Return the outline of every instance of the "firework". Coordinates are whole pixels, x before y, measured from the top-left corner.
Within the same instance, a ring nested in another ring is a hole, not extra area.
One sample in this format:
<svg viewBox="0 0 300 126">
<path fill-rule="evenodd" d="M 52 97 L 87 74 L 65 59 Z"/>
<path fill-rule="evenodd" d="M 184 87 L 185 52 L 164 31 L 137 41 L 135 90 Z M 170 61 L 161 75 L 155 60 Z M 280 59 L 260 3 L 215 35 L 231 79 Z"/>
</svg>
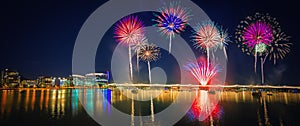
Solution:
<svg viewBox="0 0 300 126">
<path fill-rule="evenodd" d="M 138 72 L 139 70 L 139 53 L 140 49 L 144 47 L 148 44 L 148 39 L 144 36 L 140 36 L 143 38 L 138 39 L 138 42 L 137 43 L 132 45 L 132 48 L 136 54 L 137 62 L 136 60 L 137 67 Z"/>
<path fill-rule="evenodd" d="M 114 36 L 119 43 L 126 45 L 128 45 L 129 59 L 130 76 L 131 82 L 133 79 L 132 63 L 131 58 L 131 47 L 132 45 L 137 43 L 140 38 L 144 35 L 143 24 L 136 16 L 128 16 L 119 21 L 115 28 L 115 33 L 114 31 L 115 36 Z"/>
<path fill-rule="evenodd" d="M 159 57 L 160 51 L 159 47 L 158 47 L 154 44 L 151 44 L 147 45 L 142 48 L 141 49 L 139 54 L 141 59 L 144 61 L 151 61 L 149 62 L 153 61 L 156 61 Z"/>
<path fill-rule="evenodd" d="M 242 52 L 247 52 L 248 55 L 253 54 L 255 59 L 254 64 L 254 70 L 256 73 L 256 69 L 257 59 L 258 55 L 263 55 L 257 53 L 261 53 L 256 51 L 260 51 L 255 49 L 257 44 L 258 45 L 262 43 L 268 45 L 272 43 L 275 33 L 279 28 L 280 30 L 279 24 L 276 20 L 276 19 L 272 17 L 267 14 L 263 14 L 257 13 L 255 15 L 246 17 L 245 19 L 241 21 L 236 30 L 236 36 L 238 47 L 242 48 Z"/>
<path fill-rule="evenodd" d="M 226 59 L 227 59 L 226 46 L 229 39 L 227 32 L 217 27 L 218 26 L 214 23 L 210 21 L 207 22 L 202 24 L 198 24 L 196 31 L 196 33 L 192 36 L 194 43 L 195 47 L 198 48 L 206 49 L 207 57 L 207 61 L 209 64 L 209 49 L 212 48 L 217 49 L 215 48 L 219 47 L 223 48 Z"/>
<path fill-rule="evenodd" d="M 150 62 L 152 61 L 156 61 L 159 57 L 160 53 L 160 49 L 155 45 L 153 44 L 149 44 L 151 45 L 147 45 L 140 49 L 139 55 L 141 59 L 142 60 L 147 62 L 148 63 L 148 67 L 149 81 L 151 85 L 151 77 Z"/>
<path fill-rule="evenodd" d="M 270 44 L 272 41 L 272 36 L 273 38 L 271 27 L 267 24 L 263 22 L 259 21 L 255 22 L 256 23 L 251 24 L 247 27 L 246 28 L 243 34 L 244 42 L 248 47 L 252 48 L 256 45 L 257 45 L 261 43 L 266 44 Z"/>
<path fill-rule="evenodd" d="M 183 31 L 184 31 L 185 27 L 190 19 L 191 15 L 190 14 L 190 10 L 186 8 L 183 8 L 180 4 L 182 3 L 178 2 L 171 2 L 169 6 L 164 7 L 158 10 L 161 13 L 159 14 L 154 14 L 154 15 L 157 19 L 153 20 L 158 24 L 156 24 L 153 26 L 159 27 L 159 31 L 164 35 L 170 36 L 169 37 L 169 53 L 171 53 L 171 48 L 172 38 L 175 37 L 175 33 L 179 34 L 180 33 Z"/>
<path fill-rule="evenodd" d="M 193 62 L 189 63 L 185 66 L 183 67 L 192 74 L 195 79 L 197 79 L 197 80 L 200 84 L 204 86 L 207 85 L 207 84 L 217 73 L 221 71 L 218 67 L 217 65 L 209 64 L 205 62 L 198 62 L 200 63 L 196 62 L 197 63 L 195 63 Z"/>
<path fill-rule="evenodd" d="M 266 52 L 267 48 L 267 45 L 263 43 L 258 43 L 260 44 L 255 45 L 255 52 L 257 52 L 261 54 L 265 52 Z"/>
<path fill-rule="evenodd" d="M 265 47 L 263 47 L 268 49 L 264 50 L 265 54 L 264 57 L 261 57 L 261 69 L 262 83 L 264 83 L 264 64 L 268 56 L 270 60 L 273 59 L 274 66 L 276 64 L 276 60 L 278 59 L 282 59 L 284 58 L 286 54 L 290 52 L 290 48 L 292 44 L 288 42 L 290 37 L 291 36 L 288 36 L 280 30 L 275 35 L 272 43 Z"/>
<path fill-rule="evenodd" d="M 267 47 L 269 48 L 268 51 L 269 60 L 271 60 L 273 59 L 274 66 L 276 64 L 276 60 L 279 59 L 283 59 L 286 55 L 287 54 L 291 51 L 290 50 L 292 43 L 289 43 L 290 37 L 291 36 L 287 36 L 284 32 L 279 31 L 274 37 L 273 43 L 272 43 Z"/>
<path fill-rule="evenodd" d="M 265 44 L 263 43 L 260 43 L 256 44 L 254 48 L 255 54 L 256 56 L 257 54 L 258 53 L 261 58 L 261 73 L 262 83 L 264 83 L 264 66 L 265 60 L 264 58 L 263 60 L 263 55 L 265 55 L 265 58 L 266 58 L 268 54 L 267 53 L 267 47 L 269 47 Z"/>
<path fill-rule="evenodd" d="M 290 47 L 292 44 L 288 42 L 290 37 L 285 34 L 285 33 L 281 31 L 279 24 L 276 19 L 272 17 L 267 14 L 263 14 L 257 13 L 255 15 L 246 17 L 245 20 L 241 21 L 236 30 L 236 36 L 238 47 L 240 47 L 241 48 L 243 52 L 245 52 L 249 55 L 253 55 L 255 56 L 255 60 L 254 67 L 256 73 L 256 68 L 257 56 L 259 56 L 261 60 L 261 69 L 262 83 L 264 83 L 264 64 L 268 56 L 271 61 L 273 59 L 275 65 L 278 58 L 282 59 L 284 58 L 286 54 L 290 52 Z"/>
<path fill-rule="evenodd" d="M 226 48 L 227 45 L 230 40 L 228 35 L 227 30 L 223 30 L 222 28 L 219 29 L 220 33 L 220 40 L 219 44 L 218 44 L 221 49 L 223 49 L 223 50 L 225 57 L 226 61 L 228 59 L 227 55 Z"/>
<path fill-rule="evenodd" d="M 272 33 L 271 27 L 265 23 L 260 21 L 257 21 L 246 28 L 244 34 L 243 33 L 244 43 L 250 48 L 256 48 L 254 49 L 255 55 L 254 53 L 255 59 L 255 73 L 256 71 L 257 56 L 258 54 L 256 53 L 260 53 L 265 51 L 266 44 L 270 44 L 272 41 L 273 36 Z"/>
<path fill-rule="evenodd" d="M 137 39 L 138 40 L 144 36 L 143 24 L 141 20 L 139 20 L 137 16 L 128 16 L 126 17 L 125 17 L 119 21 L 115 28 L 115 33 L 114 31 L 115 36 L 114 37 L 118 40 L 116 41 L 122 44 L 129 45 L 131 45 L 137 43 Z"/>
</svg>

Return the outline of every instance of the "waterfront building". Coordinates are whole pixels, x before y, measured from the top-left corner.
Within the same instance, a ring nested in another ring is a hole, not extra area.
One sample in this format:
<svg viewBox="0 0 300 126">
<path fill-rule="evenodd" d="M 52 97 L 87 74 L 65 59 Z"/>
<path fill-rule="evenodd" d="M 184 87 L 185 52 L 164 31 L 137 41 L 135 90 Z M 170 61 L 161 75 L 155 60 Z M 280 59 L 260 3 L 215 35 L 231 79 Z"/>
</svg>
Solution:
<svg viewBox="0 0 300 126">
<path fill-rule="evenodd" d="M 52 77 L 40 76 L 39 78 L 38 76 L 37 83 L 38 87 L 53 87 L 55 83 L 53 78 Z"/>
<path fill-rule="evenodd" d="M 22 80 L 21 85 L 21 87 L 37 87 L 37 80 Z"/>
<path fill-rule="evenodd" d="M 0 88 L 3 87 L 4 87 L 4 71 L 1 71 L 0 76 Z"/>
<path fill-rule="evenodd" d="M 71 75 L 65 79 L 67 79 L 67 85 L 70 86 L 74 86 L 73 79 L 72 75 Z"/>
<path fill-rule="evenodd" d="M 71 76 L 69 79 L 69 81 L 70 79 L 72 84 L 70 85 L 79 86 L 83 86 L 85 82 L 85 76 L 74 74 L 72 75 Z"/>
<path fill-rule="evenodd" d="M 68 79 L 66 78 L 65 78 L 61 77 L 63 78 L 59 77 L 58 77 L 57 81 L 58 79 L 58 84 L 56 84 L 60 87 L 66 87 L 71 85 L 68 83 Z"/>
<path fill-rule="evenodd" d="M 89 73 L 84 76 L 82 75 L 74 74 L 70 76 L 70 78 L 66 79 L 70 81 L 69 85 L 80 86 L 99 86 L 107 84 L 109 81 L 109 72 L 105 72 L 107 73 Z"/>
<path fill-rule="evenodd" d="M 99 73 L 89 73 L 84 75 L 78 75 L 74 74 L 69 76 L 70 77 L 58 77 L 40 76 L 35 80 L 23 80 L 21 81 L 19 73 L 16 71 L 9 71 L 7 68 L 6 70 L 0 72 L 0 87 L 8 88 L 9 87 L 13 88 L 16 87 L 39 87 L 43 88 L 52 87 L 61 87 L 80 86 L 104 86 L 109 83 L 110 75 L 108 71 L 107 72 Z"/>
<path fill-rule="evenodd" d="M 109 80 L 109 74 L 108 72 L 106 73 L 89 73 L 85 75 L 85 85 L 88 86 L 99 86 L 107 84 Z"/>
<path fill-rule="evenodd" d="M 1 86 L 6 87 L 15 88 L 13 87 L 18 87 L 20 84 L 20 78 L 21 78 L 19 74 L 19 72 L 15 71 L 10 71 L 12 70 L 5 69 L 5 70 L 1 72 Z"/>
</svg>

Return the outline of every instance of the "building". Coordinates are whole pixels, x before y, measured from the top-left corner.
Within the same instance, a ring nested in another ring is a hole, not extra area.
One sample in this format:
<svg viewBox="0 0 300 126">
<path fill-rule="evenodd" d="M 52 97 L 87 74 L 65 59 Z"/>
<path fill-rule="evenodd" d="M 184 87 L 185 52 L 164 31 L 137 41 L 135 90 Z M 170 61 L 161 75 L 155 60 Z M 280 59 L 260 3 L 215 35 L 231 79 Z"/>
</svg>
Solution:
<svg viewBox="0 0 300 126">
<path fill-rule="evenodd" d="M 21 87 L 37 87 L 37 80 L 22 80 L 21 83 Z"/>
<path fill-rule="evenodd" d="M 105 72 L 107 73 L 89 73 L 84 76 L 80 75 L 74 74 L 68 79 L 71 80 L 70 85 L 79 86 L 99 86 L 107 84 L 109 81 L 109 72 Z"/>
<path fill-rule="evenodd" d="M 70 76 L 66 78 L 67 80 L 68 87 L 69 86 L 74 86 L 73 78 L 71 74 Z"/>
<path fill-rule="evenodd" d="M 20 85 L 20 80 L 21 76 L 20 78 L 19 72 L 15 71 L 10 71 L 12 70 L 5 69 L 5 70 L 1 72 L 1 86 L 4 87 L 11 87 L 9 88 L 19 87 Z"/>
<path fill-rule="evenodd" d="M 108 72 L 106 73 L 89 73 L 85 75 L 85 85 L 90 86 L 99 86 L 107 84 L 109 79 L 109 74 Z"/>
<path fill-rule="evenodd" d="M 55 78 L 53 78 L 54 84 L 55 86 L 60 87 L 65 87 L 70 86 L 70 84 L 67 78 L 59 77 Z"/>
<path fill-rule="evenodd" d="M 3 87 L 4 87 L 4 71 L 1 71 L 0 76 L 0 88 Z"/>
<path fill-rule="evenodd" d="M 72 84 L 70 85 L 79 86 L 83 86 L 85 82 L 85 76 L 73 74 L 70 79 Z"/>
<path fill-rule="evenodd" d="M 53 87 L 55 84 L 55 82 L 53 78 L 52 77 L 40 76 L 39 78 L 38 76 L 37 82 L 37 86 L 40 87 Z"/>
</svg>

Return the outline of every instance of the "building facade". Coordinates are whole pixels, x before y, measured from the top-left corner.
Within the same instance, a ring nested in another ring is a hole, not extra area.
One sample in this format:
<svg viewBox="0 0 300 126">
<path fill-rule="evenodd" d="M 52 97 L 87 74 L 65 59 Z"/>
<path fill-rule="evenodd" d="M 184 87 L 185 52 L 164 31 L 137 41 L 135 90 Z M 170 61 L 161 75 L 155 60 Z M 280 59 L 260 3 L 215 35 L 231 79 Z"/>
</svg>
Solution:
<svg viewBox="0 0 300 126">
<path fill-rule="evenodd" d="M 26 87 L 30 88 L 34 87 L 32 88 L 37 87 L 37 80 L 22 80 L 21 82 L 21 86 L 19 87 L 23 87 L 28 88 Z"/>
<path fill-rule="evenodd" d="M 99 86 L 107 84 L 109 81 L 109 72 L 105 72 L 107 73 L 89 73 L 84 76 L 80 75 L 75 75 L 75 74 L 70 77 L 72 77 L 72 81 L 71 83 L 75 86 Z"/>
<path fill-rule="evenodd" d="M 39 78 L 38 76 L 37 82 L 37 86 L 40 87 L 51 87 L 55 86 L 55 83 L 52 77 L 40 76 Z"/>
<path fill-rule="evenodd" d="M 72 75 L 70 80 L 72 80 L 74 86 L 83 86 L 85 82 L 85 76 L 73 74 L 74 75 Z"/>
<path fill-rule="evenodd" d="M 21 82 L 19 72 L 15 71 L 10 71 L 12 70 L 5 69 L 5 70 L 1 72 L 1 86 L 4 87 L 14 88 L 15 87 L 19 87 L 21 83 L 19 82 Z"/>
<path fill-rule="evenodd" d="M 23 88 L 32 87 L 38 87 L 42 88 L 53 87 L 60 87 L 81 86 L 101 86 L 106 85 L 109 83 L 110 75 L 108 71 L 103 73 L 89 73 L 84 75 L 77 75 L 73 74 L 68 77 L 64 78 L 65 77 L 59 77 L 39 76 L 37 79 L 33 80 L 21 80 L 21 77 L 17 71 L 10 71 L 6 69 L 0 72 L 0 87 L 6 88 L 25 87 Z"/>
<path fill-rule="evenodd" d="M 67 78 L 61 77 L 55 77 L 57 78 L 53 78 L 53 80 L 55 84 L 53 84 L 57 87 L 66 87 L 70 86 L 70 83 Z"/>
</svg>

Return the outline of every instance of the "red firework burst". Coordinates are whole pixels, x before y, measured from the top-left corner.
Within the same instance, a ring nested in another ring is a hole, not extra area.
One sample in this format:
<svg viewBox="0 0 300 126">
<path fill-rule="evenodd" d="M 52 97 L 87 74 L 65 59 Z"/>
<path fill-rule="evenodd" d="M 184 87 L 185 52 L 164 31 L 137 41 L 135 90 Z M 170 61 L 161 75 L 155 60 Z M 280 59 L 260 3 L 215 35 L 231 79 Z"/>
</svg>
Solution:
<svg viewBox="0 0 300 126">
<path fill-rule="evenodd" d="M 115 33 L 114 31 L 115 36 L 114 36 L 118 42 L 122 44 L 129 45 L 137 43 L 140 40 L 138 39 L 144 38 L 141 36 L 144 36 L 143 24 L 141 20 L 136 16 L 127 16 L 119 21 L 115 28 Z"/>
</svg>

